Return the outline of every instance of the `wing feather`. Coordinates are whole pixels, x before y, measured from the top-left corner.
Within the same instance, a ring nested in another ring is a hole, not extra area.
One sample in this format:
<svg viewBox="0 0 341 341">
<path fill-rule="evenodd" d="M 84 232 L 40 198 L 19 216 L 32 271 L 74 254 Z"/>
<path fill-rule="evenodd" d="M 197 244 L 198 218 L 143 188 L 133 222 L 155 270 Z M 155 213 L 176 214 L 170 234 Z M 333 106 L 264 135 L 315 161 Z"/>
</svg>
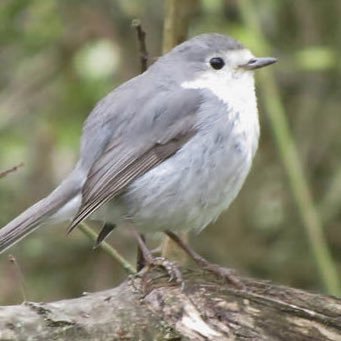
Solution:
<svg viewBox="0 0 341 341">
<path fill-rule="evenodd" d="M 178 89 L 174 91 L 168 91 L 161 93 L 157 97 L 151 96 L 142 107 L 135 108 L 136 114 L 128 119 L 122 119 L 115 110 L 110 114 L 106 106 L 97 113 L 107 118 L 100 121 L 105 125 L 100 129 L 105 132 L 113 131 L 111 139 L 99 138 L 94 127 L 100 128 L 95 115 L 87 122 L 86 136 L 83 153 L 85 158 L 82 162 L 86 163 L 86 149 L 92 147 L 90 143 L 94 135 L 98 141 L 105 141 L 106 146 L 100 151 L 92 154 L 99 156 L 94 160 L 88 172 L 86 181 L 82 189 L 82 200 L 81 207 L 68 228 L 68 232 L 73 231 L 74 227 L 105 203 L 124 192 L 129 184 L 174 154 L 195 134 L 198 110 L 201 103 L 200 92 L 192 90 Z M 127 109 L 128 114 L 133 111 Z M 116 107 L 121 108 L 122 104 Z M 114 127 L 116 122 L 118 126 Z"/>
<path fill-rule="evenodd" d="M 125 165 L 116 175 L 111 177 L 107 175 L 107 181 L 103 181 L 95 193 L 89 196 L 87 201 L 83 202 L 81 208 L 73 220 L 68 230 L 68 234 L 83 220 L 87 218 L 92 213 L 101 206 L 123 192 L 125 189 L 133 180 L 142 175 L 168 158 L 178 151 L 193 135 L 193 132 L 188 132 L 186 135 L 178 136 L 164 144 L 157 144 L 145 153 L 138 159 L 126 161 Z"/>
</svg>

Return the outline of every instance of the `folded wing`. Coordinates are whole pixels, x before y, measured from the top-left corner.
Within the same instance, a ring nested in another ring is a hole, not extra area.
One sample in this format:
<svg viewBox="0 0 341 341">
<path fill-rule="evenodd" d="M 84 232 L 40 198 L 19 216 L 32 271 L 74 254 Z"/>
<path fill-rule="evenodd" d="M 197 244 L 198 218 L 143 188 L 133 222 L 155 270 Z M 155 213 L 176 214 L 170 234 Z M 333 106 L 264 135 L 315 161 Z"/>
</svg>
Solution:
<svg viewBox="0 0 341 341">
<path fill-rule="evenodd" d="M 82 203 L 68 230 L 70 233 L 75 226 L 104 204 L 124 192 L 129 184 L 176 153 L 196 132 L 196 118 L 200 103 L 199 93 L 195 91 L 182 89 L 171 93 L 167 92 L 161 94 L 158 98 L 154 98 L 146 103 L 123 128 L 119 127 L 122 131 L 121 136 L 116 136 L 108 143 L 104 151 L 93 164 L 89 172 L 82 191 Z"/>
</svg>

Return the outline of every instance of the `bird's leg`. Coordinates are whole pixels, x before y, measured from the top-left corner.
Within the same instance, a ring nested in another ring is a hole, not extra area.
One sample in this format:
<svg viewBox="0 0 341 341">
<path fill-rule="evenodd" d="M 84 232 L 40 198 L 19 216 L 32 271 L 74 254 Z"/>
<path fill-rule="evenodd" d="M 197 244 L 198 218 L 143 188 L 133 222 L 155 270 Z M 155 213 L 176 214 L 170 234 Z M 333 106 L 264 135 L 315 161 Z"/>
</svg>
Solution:
<svg viewBox="0 0 341 341">
<path fill-rule="evenodd" d="M 151 268 L 152 267 L 160 267 L 165 269 L 170 278 L 170 281 L 174 281 L 179 284 L 183 284 L 182 274 L 176 265 L 172 262 L 162 257 L 154 257 L 152 253 L 148 248 L 142 235 L 133 228 L 133 232 L 138 242 L 140 252 L 142 256 L 147 267 Z"/>
<path fill-rule="evenodd" d="M 171 231 L 166 230 L 165 232 L 169 238 L 170 238 L 181 248 L 188 254 L 188 256 L 194 260 L 198 266 L 214 274 L 219 277 L 224 279 L 234 286 L 239 289 L 244 289 L 244 286 L 239 279 L 235 276 L 234 271 L 209 262 L 197 253 L 187 245 L 184 241 Z"/>
<path fill-rule="evenodd" d="M 137 254 L 137 259 L 136 264 L 137 272 L 141 271 L 146 265 L 145 258 L 141 249 L 140 245 L 138 243 Z M 141 239 L 145 245 L 145 236 L 143 234 L 139 234 Z"/>
</svg>

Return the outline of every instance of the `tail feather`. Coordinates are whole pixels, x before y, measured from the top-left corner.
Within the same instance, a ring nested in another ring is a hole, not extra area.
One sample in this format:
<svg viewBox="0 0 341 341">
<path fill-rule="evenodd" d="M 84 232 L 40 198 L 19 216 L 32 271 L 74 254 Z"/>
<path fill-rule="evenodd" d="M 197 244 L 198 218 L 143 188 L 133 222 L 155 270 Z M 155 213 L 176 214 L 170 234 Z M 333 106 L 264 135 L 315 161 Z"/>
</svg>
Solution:
<svg viewBox="0 0 341 341">
<path fill-rule="evenodd" d="M 52 216 L 67 203 L 79 193 L 78 186 L 72 186 L 68 180 L 56 188 L 52 193 L 29 208 L 5 226 L 0 229 L 0 254 L 35 230 L 43 223 Z"/>
</svg>

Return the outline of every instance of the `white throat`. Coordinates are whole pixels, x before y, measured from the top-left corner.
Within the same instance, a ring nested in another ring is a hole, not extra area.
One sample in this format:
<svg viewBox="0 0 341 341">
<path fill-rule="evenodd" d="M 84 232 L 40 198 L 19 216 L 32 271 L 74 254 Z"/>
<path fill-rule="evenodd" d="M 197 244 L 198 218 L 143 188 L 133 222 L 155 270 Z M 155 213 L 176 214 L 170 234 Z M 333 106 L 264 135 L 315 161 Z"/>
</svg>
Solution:
<svg viewBox="0 0 341 341">
<path fill-rule="evenodd" d="M 181 87 L 189 89 L 206 89 L 210 91 L 226 104 L 229 108 L 246 114 L 247 115 L 257 112 L 257 104 L 255 92 L 254 78 L 252 72 L 243 72 L 239 71 L 233 72 L 225 72 L 217 73 L 210 71 L 202 73 L 202 75 L 195 79 L 190 81 L 182 82 Z"/>
<path fill-rule="evenodd" d="M 231 115 L 236 119 L 237 123 L 236 129 L 238 129 L 241 134 L 245 135 L 246 139 L 250 142 L 253 154 L 256 150 L 258 144 L 259 130 L 259 125 L 257 103 L 255 89 L 254 78 L 252 72 L 239 71 L 233 72 L 226 71 L 224 72 L 217 72 L 209 70 L 194 80 L 183 82 L 181 86 L 187 89 L 205 89 L 210 91 L 222 101 Z"/>
</svg>

